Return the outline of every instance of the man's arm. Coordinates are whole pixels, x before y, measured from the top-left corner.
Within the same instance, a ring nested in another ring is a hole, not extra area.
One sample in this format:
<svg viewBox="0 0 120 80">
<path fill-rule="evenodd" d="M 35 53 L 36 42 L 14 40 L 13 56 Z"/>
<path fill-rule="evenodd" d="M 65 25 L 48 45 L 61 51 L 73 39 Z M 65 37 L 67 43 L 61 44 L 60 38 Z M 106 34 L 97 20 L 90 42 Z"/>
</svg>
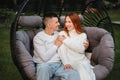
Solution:
<svg viewBox="0 0 120 80">
<path fill-rule="evenodd" d="M 57 49 L 57 48 L 56 44 L 55 46 L 53 42 L 53 46 L 52 44 L 50 48 L 49 46 L 49 49 L 46 49 L 47 44 L 46 46 L 45 41 L 41 40 L 38 35 L 37 37 L 35 37 L 33 41 L 34 49 L 34 53 L 37 54 L 38 57 L 42 59 L 42 60 L 46 62 L 52 58 L 55 54 Z"/>
</svg>

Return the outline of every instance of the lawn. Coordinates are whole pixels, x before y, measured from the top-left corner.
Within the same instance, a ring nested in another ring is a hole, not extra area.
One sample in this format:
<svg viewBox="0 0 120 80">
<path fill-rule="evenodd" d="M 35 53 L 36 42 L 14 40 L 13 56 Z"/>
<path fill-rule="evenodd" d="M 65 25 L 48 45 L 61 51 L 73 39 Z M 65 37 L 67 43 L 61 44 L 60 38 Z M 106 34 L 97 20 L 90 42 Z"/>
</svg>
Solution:
<svg viewBox="0 0 120 80">
<path fill-rule="evenodd" d="M 115 58 L 114 65 L 113 69 L 110 74 L 105 80 L 120 80 L 119 77 L 120 77 L 119 72 L 120 74 L 120 42 L 119 44 L 120 34 L 119 36 L 120 32 L 120 27 L 116 27 L 114 28 L 115 34 Z"/>
<path fill-rule="evenodd" d="M 1 28 L 0 26 L 0 43 L 1 41 L 0 46 L 0 80 L 22 80 L 22 79 L 19 73 L 18 72 L 18 71 L 12 61 L 10 52 L 10 48 L 9 41 L 10 43 L 9 36 L 9 28 Z"/>
<path fill-rule="evenodd" d="M 10 42 L 10 35 L 9 37 L 10 33 L 10 28 L 8 27 L 9 26 L 2 23 L 0 23 L 0 80 L 22 80 L 22 79 L 17 69 L 13 63 L 10 52 L 10 44 L 9 46 Z M 105 80 L 119 80 L 120 74 L 119 76 L 120 70 L 120 45 L 119 47 L 120 43 L 119 41 L 120 37 L 120 34 L 119 36 L 120 32 L 120 27 L 116 26 L 114 26 L 115 38 L 115 43 L 116 41 L 115 46 L 115 60 L 113 69 L 110 74 Z M 113 14 L 113 12 L 110 12 L 111 19 L 114 20 L 120 20 L 120 18 L 119 14 Z"/>
</svg>

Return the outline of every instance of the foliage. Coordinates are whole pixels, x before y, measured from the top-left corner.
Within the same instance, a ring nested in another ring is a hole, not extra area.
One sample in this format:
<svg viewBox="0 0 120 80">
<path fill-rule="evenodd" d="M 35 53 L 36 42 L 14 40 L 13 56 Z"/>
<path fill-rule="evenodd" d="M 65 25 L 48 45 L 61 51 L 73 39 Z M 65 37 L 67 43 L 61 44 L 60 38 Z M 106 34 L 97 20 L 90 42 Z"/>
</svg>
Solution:
<svg viewBox="0 0 120 80">
<path fill-rule="evenodd" d="M 111 2 L 108 0 L 104 0 L 104 2 L 107 8 L 110 9 L 114 9 L 112 8 L 117 9 L 119 9 L 120 7 L 120 0 L 119 0 L 115 2 Z M 113 0 L 113 1 L 114 1 L 115 0 Z"/>
<path fill-rule="evenodd" d="M 12 10 L 7 8 L 5 9 L 0 9 L 0 16 L 1 22 L 3 20 L 4 22 L 5 19 L 9 19 L 13 18 L 13 17 L 15 14 L 16 13 Z"/>
</svg>

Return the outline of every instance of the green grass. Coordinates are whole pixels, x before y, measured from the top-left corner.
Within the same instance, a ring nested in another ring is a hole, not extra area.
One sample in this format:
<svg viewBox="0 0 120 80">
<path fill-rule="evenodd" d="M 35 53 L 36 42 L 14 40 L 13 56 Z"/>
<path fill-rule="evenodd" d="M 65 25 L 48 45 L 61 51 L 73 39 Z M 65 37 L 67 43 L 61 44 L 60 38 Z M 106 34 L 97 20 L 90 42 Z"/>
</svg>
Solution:
<svg viewBox="0 0 120 80">
<path fill-rule="evenodd" d="M 110 17 L 112 20 L 113 21 L 120 21 L 120 10 L 110 10 L 109 13 Z"/>
<path fill-rule="evenodd" d="M 1 28 L 2 25 L 0 25 L 0 80 L 22 80 L 22 79 L 19 73 L 18 72 L 18 71 L 12 61 L 11 55 L 10 53 L 10 49 L 9 40 L 10 42 L 9 37 L 9 28 L 2 28 L 4 27 Z"/>
<path fill-rule="evenodd" d="M 105 80 L 120 80 L 119 77 L 120 77 L 119 72 L 120 74 L 120 45 L 119 47 L 120 43 L 119 41 L 120 37 L 120 34 L 119 36 L 120 32 L 120 27 L 115 27 L 114 25 L 115 37 L 115 58 L 114 65 L 113 69 L 110 74 Z"/>
<path fill-rule="evenodd" d="M 120 74 L 119 76 L 120 70 L 120 41 L 119 43 L 120 39 L 120 34 L 119 36 L 120 32 L 120 26 L 114 26 L 113 24 L 114 29 L 115 41 L 115 57 L 114 66 L 112 71 L 109 76 L 108 76 L 106 80 L 119 80 Z M 119 15 L 120 11 L 119 10 L 115 10 L 113 11 L 109 11 L 110 17 L 112 21 L 120 21 L 120 15 L 119 17 L 120 13 Z"/>
</svg>

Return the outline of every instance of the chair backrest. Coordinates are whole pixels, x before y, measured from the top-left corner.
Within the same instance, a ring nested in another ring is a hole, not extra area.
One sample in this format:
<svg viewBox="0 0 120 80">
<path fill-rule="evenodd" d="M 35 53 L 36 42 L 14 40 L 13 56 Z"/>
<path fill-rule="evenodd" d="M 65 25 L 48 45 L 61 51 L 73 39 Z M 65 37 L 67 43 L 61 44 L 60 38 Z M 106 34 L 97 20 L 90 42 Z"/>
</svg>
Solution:
<svg viewBox="0 0 120 80">
<path fill-rule="evenodd" d="M 105 65 L 110 71 L 112 67 L 110 67 L 110 65 L 111 61 L 112 63 L 114 59 L 114 42 L 112 37 L 110 33 L 104 29 L 95 27 L 84 27 L 85 33 L 87 33 L 88 39 L 89 41 L 89 45 L 90 44 L 88 49 L 86 50 L 93 53 L 92 58 L 92 65 L 95 65 L 99 63 L 99 64 L 104 65 Z M 110 63 L 108 61 L 107 63 L 103 61 L 108 59 L 106 58 L 110 58 L 107 60 L 110 61 Z M 102 63 L 100 62 L 102 61 L 104 62 Z M 105 57 L 106 59 L 104 59 Z"/>
<path fill-rule="evenodd" d="M 20 30 L 19 28 L 15 33 L 15 35 L 13 34 L 11 34 L 11 45 L 13 45 L 11 49 L 11 52 L 12 58 L 20 73 L 24 80 L 36 80 L 36 73 L 35 64 L 32 59 L 33 53 L 33 47 L 32 40 L 33 38 L 39 30 L 35 30 L 35 28 L 33 28 L 42 24 L 42 18 L 39 16 L 20 16 L 19 20 L 18 21 L 18 26 L 20 26 Z M 32 27 L 32 30 L 28 30 L 27 30 L 22 27 L 27 27 L 29 29 L 29 27 Z"/>
<path fill-rule="evenodd" d="M 93 52 L 92 53 L 91 63 L 94 67 L 94 71 L 96 76 L 96 80 L 102 80 L 109 74 L 113 67 L 114 61 L 114 42 L 113 38 L 109 32 L 104 29 L 95 27 L 84 27 L 85 32 L 87 33 L 88 39 L 90 43 L 90 45 L 87 51 Z"/>
<path fill-rule="evenodd" d="M 38 26 L 42 24 L 42 17 L 38 16 L 20 16 L 18 23 L 20 26 L 31 27 Z"/>
<path fill-rule="evenodd" d="M 16 44 L 15 53 L 11 53 L 14 54 L 14 59 L 13 59 L 15 63 L 15 65 L 16 65 L 24 80 L 36 80 L 36 70 L 35 66 L 36 66 L 34 62 L 33 61 L 33 57 L 32 59 L 33 53 L 33 38 L 37 33 L 38 32 L 42 29 L 38 29 L 40 30 L 21 30 L 16 32 L 16 42 L 15 40 Z"/>
<path fill-rule="evenodd" d="M 65 20 L 65 16 L 60 16 L 60 25 L 63 26 L 65 21 L 63 20 Z M 79 14 L 80 21 L 83 22 L 84 19 L 83 18 L 82 14 Z"/>
</svg>

